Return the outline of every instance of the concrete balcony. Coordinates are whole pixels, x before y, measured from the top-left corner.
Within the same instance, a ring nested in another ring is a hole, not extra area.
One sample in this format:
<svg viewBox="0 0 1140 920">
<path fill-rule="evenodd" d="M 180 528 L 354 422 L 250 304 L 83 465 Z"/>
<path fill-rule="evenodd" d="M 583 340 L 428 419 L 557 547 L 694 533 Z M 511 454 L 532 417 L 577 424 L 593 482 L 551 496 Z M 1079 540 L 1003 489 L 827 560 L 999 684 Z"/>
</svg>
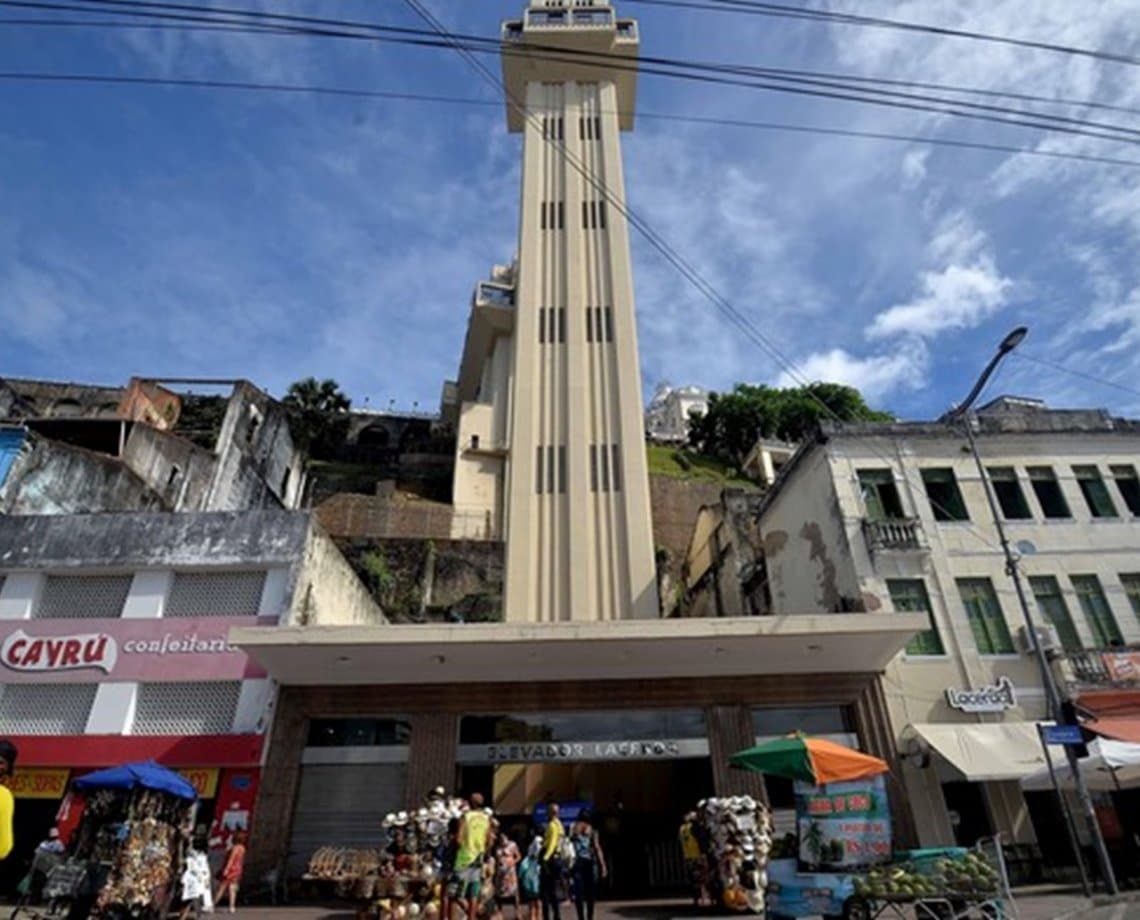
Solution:
<svg viewBox="0 0 1140 920">
<path fill-rule="evenodd" d="M 863 533 L 869 549 L 872 553 L 883 552 L 923 552 L 928 550 L 923 529 L 918 519 L 912 518 L 877 520 L 863 519 L 862 524 Z"/>
<path fill-rule="evenodd" d="M 1077 688 L 1093 689 L 1124 688 L 1140 688 L 1140 648 L 1097 649 L 1065 652 L 1060 655 L 1056 665 L 1065 684 Z"/>
</svg>

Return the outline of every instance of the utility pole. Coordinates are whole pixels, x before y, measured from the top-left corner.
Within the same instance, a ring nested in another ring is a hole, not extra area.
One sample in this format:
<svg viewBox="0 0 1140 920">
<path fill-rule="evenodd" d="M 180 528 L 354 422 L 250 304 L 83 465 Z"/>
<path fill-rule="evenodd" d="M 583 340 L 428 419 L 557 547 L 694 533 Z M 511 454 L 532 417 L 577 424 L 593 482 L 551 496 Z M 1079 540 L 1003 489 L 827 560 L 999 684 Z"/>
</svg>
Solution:
<svg viewBox="0 0 1140 920">
<path fill-rule="evenodd" d="M 1027 327 L 1022 326 L 1015 329 L 1007 335 L 963 402 L 943 418 L 949 423 L 963 421 L 968 445 L 982 483 L 991 515 L 1005 559 L 1005 569 L 1013 583 L 1025 624 L 1028 640 L 1037 663 L 1046 697 L 1048 715 L 1055 723 L 1061 724 L 1063 713 L 1061 695 L 1037 633 L 1018 566 L 1018 560 L 1011 547 L 1002 521 L 993 488 L 977 448 L 973 427 L 974 418 L 970 408 L 1001 361 L 1022 342 L 1028 333 Z M 1086 783 L 1080 770 L 1079 759 L 1072 745 L 1063 745 L 1083 814 L 1088 824 L 1101 874 L 1109 894 L 1118 894 L 1117 882 Z M 1079 851 L 1074 854 L 1080 860 Z"/>
</svg>

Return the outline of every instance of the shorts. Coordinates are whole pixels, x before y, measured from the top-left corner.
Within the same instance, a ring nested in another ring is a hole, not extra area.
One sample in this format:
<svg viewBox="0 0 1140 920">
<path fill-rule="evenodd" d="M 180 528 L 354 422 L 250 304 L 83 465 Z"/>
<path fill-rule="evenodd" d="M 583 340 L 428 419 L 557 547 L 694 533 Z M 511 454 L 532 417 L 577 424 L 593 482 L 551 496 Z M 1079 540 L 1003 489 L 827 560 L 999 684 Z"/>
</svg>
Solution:
<svg viewBox="0 0 1140 920">
<path fill-rule="evenodd" d="M 455 872 L 454 878 L 457 883 L 455 893 L 451 896 L 461 900 L 468 899 L 479 899 L 482 889 L 483 875 L 481 866 L 477 863 Z"/>
</svg>

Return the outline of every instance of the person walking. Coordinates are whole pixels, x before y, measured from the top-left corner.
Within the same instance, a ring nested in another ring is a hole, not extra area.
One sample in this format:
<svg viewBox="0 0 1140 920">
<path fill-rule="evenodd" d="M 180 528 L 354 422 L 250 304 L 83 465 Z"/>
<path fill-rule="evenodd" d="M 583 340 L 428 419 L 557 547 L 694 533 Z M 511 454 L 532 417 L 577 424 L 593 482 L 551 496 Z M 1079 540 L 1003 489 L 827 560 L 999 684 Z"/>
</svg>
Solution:
<svg viewBox="0 0 1140 920">
<path fill-rule="evenodd" d="M 518 872 L 520 894 L 522 903 L 526 905 L 526 920 L 540 920 L 541 878 L 541 872 L 542 836 L 536 832 L 519 867 Z"/>
<path fill-rule="evenodd" d="M 16 746 L 6 739 L 0 739 L 0 861 L 6 859 L 13 849 L 14 843 L 13 821 L 14 817 L 14 798 L 9 786 L 13 774 L 18 753 Z"/>
<path fill-rule="evenodd" d="M 484 859 L 487 852 L 491 817 L 484 809 L 484 797 L 478 792 L 472 794 L 468 811 L 461 818 L 458 836 L 458 846 L 454 867 L 458 882 L 456 897 L 449 908 L 453 909 L 455 901 L 464 902 L 468 920 L 475 920 L 482 889 Z M 443 920 L 452 920 L 450 915 Z"/>
<path fill-rule="evenodd" d="M 706 859 L 703 853 L 698 828 L 696 812 L 689 812 L 685 816 L 679 831 L 679 838 L 687 876 L 691 888 L 695 907 L 703 905 L 707 901 L 706 870 Z"/>
<path fill-rule="evenodd" d="M 221 876 L 221 883 L 214 897 L 214 903 L 220 907 L 223 895 L 228 892 L 229 902 L 229 911 L 232 915 L 236 910 L 236 902 L 244 867 L 244 861 L 246 854 L 246 835 L 244 831 L 239 831 L 234 834 L 229 847 Z"/>
<path fill-rule="evenodd" d="M 508 835 L 499 830 L 494 851 L 495 867 L 494 883 L 496 903 L 495 918 L 502 920 L 505 906 L 514 905 L 513 920 L 521 920 L 518 866 L 521 861 L 521 854 L 518 846 Z"/>
<path fill-rule="evenodd" d="M 598 880 L 606 877 L 607 869 L 597 830 L 592 826 L 590 812 L 583 810 L 573 826 L 571 837 L 574 853 L 574 861 L 572 873 L 573 881 L 574 899 L 578 920 L 594 920 Z"/>
<path fill-rule="evenodd" d="M 560 812 L 557 803 L 549 803 L 549 819 L 544 832 L 541 856 L 541 888 L 542 920 L 560 920 L 560 901 L 562 895 L 564 864 L 561 854 L 562 841 L 565 836 L 565 829 L 559 817 Z"/>
</svg>

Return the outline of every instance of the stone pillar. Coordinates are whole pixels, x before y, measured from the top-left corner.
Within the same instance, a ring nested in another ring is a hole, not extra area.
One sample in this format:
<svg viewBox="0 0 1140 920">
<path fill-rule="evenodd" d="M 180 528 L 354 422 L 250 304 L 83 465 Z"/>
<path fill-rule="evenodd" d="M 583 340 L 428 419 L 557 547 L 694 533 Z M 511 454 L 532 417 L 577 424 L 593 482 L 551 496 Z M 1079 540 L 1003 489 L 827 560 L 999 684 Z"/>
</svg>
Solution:
<svg viewBox="0 0 1140 920">
<path fill-rule="evenodd" d="M 411 748 L 408 766 L 407 797 L 409 805 L 420 803 L 434 787 L 442 785 L 450 795 L 456 782 L 458 734 L 458 715 L 454 713 L 437 712 L 414 715 L 411 720 Z"/>
<path fill-rule="evenodd" d="M 911 808 L 902 779 L 902 764 L 900 760 L 882 686 L 882 676 L 875 676 L 859 694 L 854 707 L 855 728 L 865 751 L 886 761 L 890 769 L 886 782 L 893 826 L 894 845 L 896 849 L 909 849 L 918 845 L 918 837 Z"/>
<path fill-rule="evenodd" d="M 249 849 L 249 877 L 256 878 L 282 864 L 287 855 L 294 809 L 300 776 L 302 750 L 305 745 L 309 719 L 300 700 L 306 689 L 284 687 L 279 691 L 273 728 L 266 740 L 268 755 L 262 772 L 254 814 Z"/>
<path fill-rule="evenodd" d="M 754 746 L 755 740 L 750 710 L 742 705 L 708 707 L 706 711 L 707 726 L 714 787 L 717 796 L 743 795 L 748 794 L 760 801 L 768 802 L 763 776 L 757 773 L 730 767 L 727 759 L 735 752 Z"/>
</svg>

